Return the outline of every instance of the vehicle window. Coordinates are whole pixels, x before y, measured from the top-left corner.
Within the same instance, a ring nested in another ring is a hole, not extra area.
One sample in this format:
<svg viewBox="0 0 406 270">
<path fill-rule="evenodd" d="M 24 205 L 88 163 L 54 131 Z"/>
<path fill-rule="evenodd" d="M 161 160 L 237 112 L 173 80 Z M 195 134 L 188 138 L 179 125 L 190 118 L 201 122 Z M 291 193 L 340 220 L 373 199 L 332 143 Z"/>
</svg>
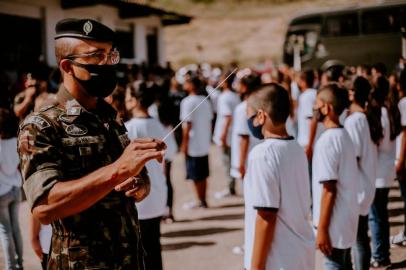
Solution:
<svg viewBox="0 0 406 270">
<path fill-rule="evenodd" d="M 344 36 L 357 35 L 359 34 L 358 19 L 357 13 L 349 13 L 351 14 L 329 15 L 326 17 L 325 22 L 323 29 L 323 35 L 328 36 Z"/>
<path fill-rule="evenodd" d="M 399 8 L 392 8 L 388 9 L 384 9 L 364 11 L 362 15 L 362 32 L 365 34 L 385 33 L 392 32 L 399 32 L 401 27 L 401 22 L 402 18 L 401 9 Z"/>
<path fill-rule="evenodd" d="M 321 16 L 311 16 L 313 17 L 308 17 L 295 19 L 292 21 L 290 25 L 292 26 L 296 25 L 311 24 L 321 24 Z"/>
</svg>

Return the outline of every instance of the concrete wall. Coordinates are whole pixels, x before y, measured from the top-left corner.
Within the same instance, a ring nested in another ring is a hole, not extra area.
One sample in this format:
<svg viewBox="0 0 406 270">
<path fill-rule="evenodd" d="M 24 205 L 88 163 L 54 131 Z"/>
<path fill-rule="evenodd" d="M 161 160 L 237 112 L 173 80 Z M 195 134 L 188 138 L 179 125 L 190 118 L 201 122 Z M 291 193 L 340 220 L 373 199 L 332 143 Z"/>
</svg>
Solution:
<svg viewBox="0 0 406 270">
<path fill-rule="evenodd" d="M 0 2 L 0 13 L 42 19 L 44 22 L 45 47 L 44 48 L 45 58 L 48 64 L 52 66 L 56 66 L 56 62 L 54 52 L 54 37 L 55 33 L 54 28 L 56 24 L 60 19 L 67 18 L 91 18 L 101 22 L 113 29 L 120 29 L 124 28 L 133 29 L 134 43 L 134 51 L 135 59 L 129 60 L 137 63 L 141 63 L 147 61 L 147 45 L 146 36 L 150 27 L 158 28 L 158 57 L 160 65 L 166 62 L 165 56 L 164 31 L 159 17 L 154 16 L 136 19 L 120 19 L 116 8 L 108 6 L 100 5 L 92 7 L 78 8 L 63 10 L 60 6 L 60 0 L 4 0 Z"/>
</svg>

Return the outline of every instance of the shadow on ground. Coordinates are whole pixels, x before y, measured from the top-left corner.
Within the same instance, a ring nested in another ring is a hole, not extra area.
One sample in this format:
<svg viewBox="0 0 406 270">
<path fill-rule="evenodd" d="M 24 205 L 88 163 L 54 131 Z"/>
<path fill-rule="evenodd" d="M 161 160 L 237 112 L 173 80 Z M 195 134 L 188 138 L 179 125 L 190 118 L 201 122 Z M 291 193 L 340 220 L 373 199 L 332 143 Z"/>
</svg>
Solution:
<svg viewBox="0 0 406 270">
<path fill-rule="evenodd" d="M 217 243 L 213 242 L 207 241 L 209 242 L 184 242 L 178 243 L 166 244 L 162 245 L 162 250 L 165 251 L 170 251 L 186 249 L 196 246 L 203 247 L 208 246 L 212 246 L 216 244 Z"/>
<path fill-rule="evenodd" d="M 224 215 L 218 215 L 205 217 L 196 219 L 192 219 L 176 220 L 177 223 L 184 223 L 200 221 L 219 221 L 236 220 L 240 220 L 244 219 L 244 214 L 228 214 Z"/>
<path fill-rule="evenodd" d="M 186 237 L 203 236 L 217 234 L 218 234 L 231 232 L 243 230 L 239 228 L 207 228 L 209 229 L 205 229 L 185 230 L 176 231 L 164 233 L 163 232 L 162 237 L 174 238 L 177 237 Z"/>
<path fill-rule="evenodd" d="M 394 209 L 391 209 L 388 211 L 389 217 L 394 217 L 403 215 L 404 211 L 403 208 L 398 208 Z"/>
</svg>

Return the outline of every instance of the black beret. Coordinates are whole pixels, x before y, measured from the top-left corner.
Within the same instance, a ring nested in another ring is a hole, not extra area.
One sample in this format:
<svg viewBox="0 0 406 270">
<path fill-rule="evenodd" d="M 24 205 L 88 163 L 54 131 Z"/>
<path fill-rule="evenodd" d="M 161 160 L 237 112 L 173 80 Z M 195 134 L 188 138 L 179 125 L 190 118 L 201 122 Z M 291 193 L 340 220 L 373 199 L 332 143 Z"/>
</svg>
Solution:
<svg viewBox="0 0 406 270">
<path fill-rule="evenodd" d="M 57 23 L 55 29 L 56 33 L 55 40 L 60 38 L 67 37 L 82 39 L 86 39 L 105 42 L 115 42 L 115 32 L 108 27 L 94 20 L 90 19 L 63 19 Z"/>
</svg>

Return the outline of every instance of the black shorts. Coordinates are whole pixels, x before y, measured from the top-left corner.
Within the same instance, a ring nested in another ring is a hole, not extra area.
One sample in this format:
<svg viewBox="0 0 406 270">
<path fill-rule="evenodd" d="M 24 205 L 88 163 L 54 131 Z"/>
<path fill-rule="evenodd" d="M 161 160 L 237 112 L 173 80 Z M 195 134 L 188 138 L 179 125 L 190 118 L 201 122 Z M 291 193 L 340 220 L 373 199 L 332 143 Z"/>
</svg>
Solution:
<svg viewBox="0 0 406 270">
<path fill-rule="evenodd" d="M 188 180 L 199 181 L 205 180 L 209 175 L 209 165 L 208 156 L 198 157 L 193 157 L 187 156 L 186 159 L 186 168 L 187 174 L 186 172 L 186 177 Z"/>
</svg>

